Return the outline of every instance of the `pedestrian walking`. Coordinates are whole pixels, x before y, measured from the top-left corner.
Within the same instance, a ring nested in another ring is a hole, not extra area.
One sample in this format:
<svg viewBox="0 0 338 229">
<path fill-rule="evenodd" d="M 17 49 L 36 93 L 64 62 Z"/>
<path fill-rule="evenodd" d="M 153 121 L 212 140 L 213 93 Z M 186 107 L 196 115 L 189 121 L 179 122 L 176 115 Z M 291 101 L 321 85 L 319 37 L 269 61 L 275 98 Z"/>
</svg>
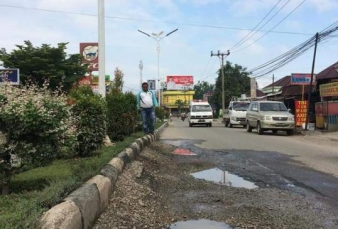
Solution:
<svg viewBox="0 0 338 229">
<path fill-rule="evenodd" d="M 154 133 L 154 126 L 156 117 L 155 114 L 155 109 L 158 105 L 154 92 L 149 90 L 149 85 L 145 81 L 142 85 L 142 89 L 137 95 L 137 106 L 141 113 L 142 120 L 143 124 L 143 130 L 145 134 Z"/>
</svg>

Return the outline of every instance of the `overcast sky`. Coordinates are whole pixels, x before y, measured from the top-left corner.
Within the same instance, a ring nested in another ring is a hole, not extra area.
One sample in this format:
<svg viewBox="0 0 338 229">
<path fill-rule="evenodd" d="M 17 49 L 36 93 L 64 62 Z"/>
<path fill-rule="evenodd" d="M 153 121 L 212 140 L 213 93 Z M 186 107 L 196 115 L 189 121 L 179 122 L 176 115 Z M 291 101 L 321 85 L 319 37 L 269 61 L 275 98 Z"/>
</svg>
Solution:
<svg viewBox="0 0 338 229">
<path fill-rule="evenodd" d="M 214 83 L 219 62 L 216 57 L 210 58 L 210 51 L 227 51 L 250 31 L 187 25 L 182 24 L 212 25 L 217 27 L 248 28 L 254 28 L 278 1 L 272 0 L 106 0 L 106 21 L 106 73 L 113 75 L 114 68 L 119 67 L 125 74 L 125 90 L 139 90 L 139 63 L 141 59 L 144 65 L 143 80 L 157 78 L 157 67 L 156 42 L 150 38 L 138 32 L 139 29 L 149 33 L 163 31 L 167 33 L 177 28 L 177 32 L 161 41 L 160 71 L 163 78 L 167 75 L 193 75 L 196 83 L 199 79 Z M 44 43 L 55 45 L 60 42 L 69 42 L 68 50 L 70 54 L 79 52 L 79 42 L 96 42 L 98 38 L 97 31 L 97 18 L 93 16 L 49 12 L 19 8 L 11 8 L 5 6 L 15 6 L 97 15 L 97 0 L 0 0 L 0 19 L 2 31 L 0 38 L 0 46 L 10 50 L 17 44 L 22 44 L 24 40 L 31 40 L 35 46 Z M 314 34 L 338 20 L 338 0 L 308 0 L 274 30 L 281 31 Z M 287 51 L 310 37 L 310 35 L 302 35 L 275 33 L 270 33 L 262 39 L 243 50 L 231 53 L 227 60 L 251 69 Z M 338 37 L 334 37 L 329 41 L 319 46 L 315 72 L 320 71 L 338 60 Z M 291 73 L 311 72 L 313 49 L 300 58 L 274 73 L 276 80 Z M 262 29 L 269 30 L 273 27 L 295 8 L 302 0 L 292 0 Z M 272 80 L 272 74 L 257 80 L 260 87 L 267 86 Z M 239 48 L 247 46 L 265 33 L 259 32 Z M 274 12 L 278 11 L 288 0 L 282 0 Z M 110 17 L 130 18 L 138 20 L 124 20 Z M 144 20 L 158 21 L 156 22 L 145 22 Z M 163 22 L 174 22 L 179 24 L 167 23 Z"/>
</svg>

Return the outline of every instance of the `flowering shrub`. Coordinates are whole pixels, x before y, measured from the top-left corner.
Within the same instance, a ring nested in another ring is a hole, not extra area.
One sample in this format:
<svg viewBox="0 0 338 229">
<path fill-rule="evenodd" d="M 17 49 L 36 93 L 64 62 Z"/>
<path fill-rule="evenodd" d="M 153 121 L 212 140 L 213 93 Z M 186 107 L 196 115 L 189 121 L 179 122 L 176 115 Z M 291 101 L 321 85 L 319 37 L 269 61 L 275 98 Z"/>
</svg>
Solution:
<svg viewBox="0 0 338 229">
<path fill-rule="evenodd" d="M 72 108 L 72 112 L 74 116 L 78 117 L 79 121 L 78 120 L 77 130 L 78 134 L 77 137 L 78 141 L 77 143 L 76 150 L 79 156 L 91 156 L 94 151 L 100 148 L 103 143 L 106 133 L 106 119 L 107 107 L 106 102 L 100 95 L 95 95 L 90 87 L 86 86 L 81 86 L 70 92 L 71 97 L 72 98 L 68 100 L 75 104 Z"/>
<path fill-rule="evenodd" d="M 0 152 L 0 178 L 2 182 L 2 186 L 6 186 L 10 180 L 11 174 L 21 168 L 30 168 L 43 165 L 52 162 L 53 159 L 62 157 L 71 156 L 77 139 L 76 128 L 77 121 L 71 114 L 72 107 L 67 104 L 67 96 L 61 92 L 61 88 L 53 92 L 48 89 L 48 82 L 45 82 L 41 88 L 30 82 L 21 87 L 12 86 L 8 84 L 0 86 L 0 130 L 6 135 L 6 141 Z"/>
</svg>

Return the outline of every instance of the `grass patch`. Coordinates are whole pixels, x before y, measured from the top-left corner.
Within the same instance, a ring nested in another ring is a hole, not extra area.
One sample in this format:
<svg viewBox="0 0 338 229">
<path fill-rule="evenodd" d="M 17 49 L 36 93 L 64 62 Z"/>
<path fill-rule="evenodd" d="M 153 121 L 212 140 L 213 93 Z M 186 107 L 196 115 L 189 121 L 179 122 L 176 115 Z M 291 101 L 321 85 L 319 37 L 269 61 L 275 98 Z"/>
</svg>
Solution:
<svg viewBox="0 0 338 229">
<path fill-rule="evenodd" d="M 103 147 L 96 156 L 86 158 L 62 160 L 55 161 L 50 166 L 36 168 L 16 175 L 12 178 L 11 187 L 11 194 L 6 196 L 0 196 L 0 228 L 5 229 L 38 228 L 38 223 L 42 213 L 60 202 L 71 192 L 80 187 L 83 182 L 89 179 L 93 176 L 99 173 L 100 169 L 115 156 L 131 144 L 135 139 L 143 136 L 143 132 L 137 132 L 126 138 L 121 142 L 117 142 L 115 146 L 109 147 Z M 156 128 L 160 127 L 161 123 L 157 123 Z"/>
</svg>

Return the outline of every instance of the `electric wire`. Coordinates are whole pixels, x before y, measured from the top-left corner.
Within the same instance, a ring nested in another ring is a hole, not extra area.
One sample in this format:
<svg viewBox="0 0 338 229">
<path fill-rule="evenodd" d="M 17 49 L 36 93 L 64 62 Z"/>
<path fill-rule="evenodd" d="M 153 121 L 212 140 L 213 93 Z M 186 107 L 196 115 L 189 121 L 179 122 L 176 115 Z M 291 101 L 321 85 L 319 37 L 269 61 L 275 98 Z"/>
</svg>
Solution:
<svg viewBox="0 0 338 229">
<path fill-rule="evenodd" d="M 275 29 L 278 26 L 283 22 L 293 13 L 304 3 L 305 3 L 306 0 L 303 0 L 302 2 L 287 15 L 278 23 L 271 29 L 263 34 L 263 35 L 254 41 L 250 44 L 240 49 L 232 51 L 232 53 L 236 53 L 245 49 L 249 47 L 260 40 Z"/>
<path fill-rule="evenodd" d="M 137 18 L 120 17 L 116 16 L 105 16 L 106 18 L 118 20 L 124 20 L 141 22 L 154 23 L 169 24 L 185 26 L 196 27 L 208 28 L 219 29 L 233 30 L 244 31 L 249 31 L 253 29 L 248 28 L 230 27 L 215 25 L 211 25 L 192 23 L 173 22 L 169 21 L 161 21 L 145 19 Z M 0 4 L 0 7 L 7 8 L 11 8 L 28 10 L 41 11 L 53 13 L 57 13 L 73 15 L 96 17 L 98 16 L 97 14 L 81 13 L 76 12 L 64 11 L 46 9 L 30 7 L 16 6 L 10 5 Z M 270 31 L 270 33 L 282 34 L 299 35 L 303 35 L 308 36 L 314 34 L 308 33 L 297 32 L 285 31 Z M 253 30 L 253 31 L 268 32 L 265 30 Z"/>
<path fill-rule="evenodd" d="M 255 31 L 255 33 L 247 39 L 246 38 L 253 32 L 272 12 L 278 5 L 282 0 L 279 0 L 273 7 L 257 25 L 242 39 L 229 49 L 231 50 L 234 49 L 239 46 L 243 44 L 247 41 L 259 31 Z M 274 15 L 262 26 L 257 30 L 259 30 L 261 29 L 268 23 L 277 15 L 279 11 Z M 282 9 L 284 6 L 281 8 Z"/>
</svg>

